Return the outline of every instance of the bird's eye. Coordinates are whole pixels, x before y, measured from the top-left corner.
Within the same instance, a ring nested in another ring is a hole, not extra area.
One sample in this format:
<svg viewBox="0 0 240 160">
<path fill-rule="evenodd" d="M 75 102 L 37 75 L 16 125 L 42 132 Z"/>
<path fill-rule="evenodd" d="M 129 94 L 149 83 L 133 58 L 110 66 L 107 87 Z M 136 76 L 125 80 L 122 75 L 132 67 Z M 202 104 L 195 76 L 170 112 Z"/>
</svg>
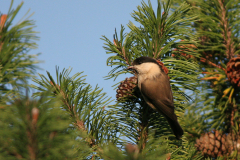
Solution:
<svg viewBox="0 0 240 160">
<path fill-rule="evenodd" d="M 142 64 L 142 61 L 139 60 L 138 63 L 141 64 Z"/>
</svg>

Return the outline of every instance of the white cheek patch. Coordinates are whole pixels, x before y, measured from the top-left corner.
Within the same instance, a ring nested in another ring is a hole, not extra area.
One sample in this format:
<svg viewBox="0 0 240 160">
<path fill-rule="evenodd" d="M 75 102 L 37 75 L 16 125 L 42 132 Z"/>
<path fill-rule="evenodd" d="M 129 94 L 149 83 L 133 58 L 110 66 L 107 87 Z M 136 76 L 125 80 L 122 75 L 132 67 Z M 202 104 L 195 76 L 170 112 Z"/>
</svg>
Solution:
<svg viewBox="0 0 240 160">
<path fill-rule="evenodd" d="M 157 74 L 161 73 L 161 71 L 158 65 L 154 63 L 148 62 L 150 63 L 143 63 L 139 65 L 136 66 L 137 70 L 138 70 L 139 74 Z"/>
<path fill-rule="evenodd" d="M 140 65 L 135 66 L 137 70 L 138 74 L 138 86 L 141 90 L 141 83 L 147 79 L 154 79 L 160 76 L 161 74 L 161 70 L 157 64 L 153 63 L 143 63 Z"/>
</svg>

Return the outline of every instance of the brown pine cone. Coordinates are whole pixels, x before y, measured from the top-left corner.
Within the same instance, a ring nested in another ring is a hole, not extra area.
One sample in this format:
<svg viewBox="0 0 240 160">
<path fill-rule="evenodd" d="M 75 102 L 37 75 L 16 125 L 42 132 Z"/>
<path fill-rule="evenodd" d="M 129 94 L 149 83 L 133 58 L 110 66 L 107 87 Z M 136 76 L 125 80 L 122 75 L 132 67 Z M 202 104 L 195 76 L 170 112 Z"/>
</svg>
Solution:
<svg viewBox="0 0 240 160">
<path fill-rule="evenodd" d="M 164 66 L 163 62 L 162 62 L 159 60 L 157 60 L 157 62 L 162 68 L 165 73 L 168 74 L 168 69 Z"/>
<path fill-rule="evenodd" d="M 205 158 L 206 157 L 210 157 L 215 158 L 221 156 L 230 156 L 236 149 L 239 152 L 238 144 L 239 145 L 238 139 L 236 139 L 236 136 L 232 136 L 231 134 L 223 134 L 218 131 L 214 131 L 216 132 L 209 132 L 204 134 L 198 139 L 196 141 L 195 148 L 196 146 L 197 150 L 201 151 Z"/>
<path fill-rule="evenodd" d="M 135 87 L 137 87 L 137 77 L 129 77 L 131 78 L 127 78 L 123 81 L 122 81 L 118 87 L 117 91 L 115 92 L 117 92 L 116 97 L 118 101 L 122 99 L 123 98 L 128 98 L 133 99 L 135 94 L 134 91 L 135 91 Z"/>
<path fill-rule="evenodd" d="M 228 78 L 231 83 L 238 86 L 239 88 L 240 86 L 240 56 L 232 58 L 231 58 L 229 62 L 227 63 L 227 67 L 226 71 L 225 71 Z"/>
</svg>

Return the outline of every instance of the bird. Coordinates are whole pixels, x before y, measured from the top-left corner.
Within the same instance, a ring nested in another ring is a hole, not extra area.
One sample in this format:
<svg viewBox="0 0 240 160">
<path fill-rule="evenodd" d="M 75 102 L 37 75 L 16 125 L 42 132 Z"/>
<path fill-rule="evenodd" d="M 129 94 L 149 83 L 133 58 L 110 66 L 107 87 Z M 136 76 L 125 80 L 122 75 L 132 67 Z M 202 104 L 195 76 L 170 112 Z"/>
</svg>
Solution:
<svg viewBox="0 0 240 160">
<path fill-rule="evenodd" d="M 174 107 L 173 96 L 168 75 L 164 72 L 162 68 L 156 60 L 152 58 L 144 56 L 137 58 L 133 61 L 132 65 L 127 68 L 128 70 L 132 70 L 136 73 L 137 77 L 138 80 L 137 85 L 144 99 L 144 100 L 147 104 L 149 106 L 164 116 L 168 122 L 173 132 L 177 139 L 181 138 L 183 134 L 183 130 L 180 125 L 177 118 L 176 114 L 174 112 Z"/>
</svg>

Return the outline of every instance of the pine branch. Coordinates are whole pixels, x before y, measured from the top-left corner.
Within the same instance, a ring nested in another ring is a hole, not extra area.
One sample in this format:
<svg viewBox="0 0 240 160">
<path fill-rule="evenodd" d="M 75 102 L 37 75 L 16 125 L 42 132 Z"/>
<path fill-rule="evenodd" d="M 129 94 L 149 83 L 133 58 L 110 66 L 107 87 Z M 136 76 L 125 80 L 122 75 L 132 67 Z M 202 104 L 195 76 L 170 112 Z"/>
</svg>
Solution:
<svg viewBox="0 0 240 160">
<path fill-rule="evenodd" d="M 28 86 L 26 81 L 30 78 L 33 77 L 35 72 L 38 67 L 35 65 L 40 62 L 36 59 L 37 55 L 29 55 L 28 52 L 32 49 L 36 49 L 37 45 L 35 41 L 39 39 L 38 38 L 35 31 L 33 30 L 35 26 L 33 21 L 26 19 L 21 21 L 17 24 L 13 25 L 13 20 L 16 16 L 21 8 L 23 4 L 22 2 L 16 9 L 9 8 L 9 13 L 1 15 L 0 30 L 0 68 L 1 66 L 0 73 L 0 80 L 1 84 L 0 86 L 1 96 L 9 97 L 9 95 L 6 96 L 5 94 L 13 94 L 17 95 L 16 92 L 20 93 L 19 88 Z M 10 89 L 6 86 L 10 84 L 11 85 Z M 11 4 L 12 7 L 13 0 Z"/>
<path fill-rule="evenodd" d="M 102 144 L 111 142 L 115 144 L 119 144 L 117 135 L 118 131 L 118 124 L 112 115 L 114 113 L 109 109 L 105 109 L 111 101 L 106 95 L 106 93 L 102 93 L 102 89 L 97 86 L 93 89 L 89 84 L 85 83 L 85 79 L 83 79 L 82 73 L 77 73 L 71 77 L 69 75 L 72 69 L 64 69 L 61 73 L 57 67 L 56 70 L 56 77 L 57 81 L 56 82 L 48 71 L 48 78 L 43 75 L 39 75 L 41 79 L 34 79 L 32 80 L 41 86 L 33 86 L 34 88 L 39 90 L 40 92 L 35 94 L 35 96 L 42 92 L 52 91 L 51 92 L 50 100 L 56 98 L 54 97 L 60 96 L 61 104 L 63 109 L 68 113 L 72 120 L 72 125 L 80 131 L 85 133 L 87 136 L 84 141 L 91 147 L 93 151 L 91 154 L 97 156 L 95 152 L 100 149 Z"/>
<path fill-rule="evenodd" d="M 105 148 L 101 151 L 103 154 L 103 158 L 106 159 L 113 159 L 124 160 L 128 159 L 135 160 L 147 160 L 152 159 L 150 160 L 165 159 L 166 157 L 166 148 L 167 144 L 166 143 L 165 144 L 163 139 L 159 139 L 157 140 L 150 136 L 148 136 L 149 138 L 144 149 L 140 153 L 140 147 L 137 145 L 136 145 L 129 143 L 124 145 L 124 149 L 123 150 L 119 150 L 117 147 L 112 145 L 102 147 Z"/>
<path fill-rule="evenodd" d="M 114 78 L 116 79 L 120 74 L 124 74 L 128 72 L 125 68 L 137 57 L 144 56 L 154 57 L 160 64 L 168 74 L 171 82 L 174 96 L 174 103 L 177 115 L 181 115 L 180 120 L 183 115 L 184 108 L 187 101 L 191 99 L 184 90 L 188 90 L 195 91 L 197 86 L 197 78 L 199 66 L 192 58 L 186 59 L 179 59 L 171 57 L 173 53 L 183 53 L 198 58 L 199 56 L 196 49 L 197 43 L 197 39 L 190 27 L 192 22 L 196 20 L 195 14 L 188 16 L 188 12 L 192 9 L 185 3 L 181 5 L 178 9 L 171 14 L 169 13 L 172 5 L 171 1 L 165 4 L 158 1 L 158 7 L 156 13 L 153 9 L 150 0 L 147 5 L 144 1 L 132 14 L 133 19 L 140 24 L 140 27 L 136 27 L 132 21 L 128 25 L 130 32 L 123 35 L 124 28 L 121 25 L 120 40 L 118 39 L 116 31 L 113 43 L 107 37 L 101 38 L 106 42 L 104 48 L 107 54 L 111 53 L 115 54 L 107 59 L 107 65 L 115 67 L 108 74 L 107 79 Z M 178 157 L 193 159 L 201 157 L 199 155 L 195 157 L 196 153 L 194 148 L 188 148 L 187 151 L 191 150 L 192 152 L 188 154 L 179 146 L 183 146 L 180 142 L 176 141 L 164 117 L 160 115 L 146 105 L 143 99 L 130 84 L 132 77 L 121 82 L 117 91 L 118 103 L 117 110 L 116 118 L 121 125 L 120 131 L 124 137 L 127 137 L 127 140 L 123 140 L 123 142 L 133 143 L 138 145 L 138 149 L 132 154 L 140 154 L 144 153 L 147 147 L 150 134 L 154 132 L 154 139 L 156 140 L 160 137 L 165 137 L 170 139 L 165 141 L 169 145 L 168 149 L 168 153 L 176 152 L 176 154 L 171 154 L 171 160 Z M 136 97 L 129 97 L 133 92 Z M 190 145 L 187 141 L 184 146 Z M 120 100 L 119 97 L 125 97 Z M 173 51 L 174 47 L 177 49 Z M 120 93 L 125 95 L 118 95 Z M 182 157 L 178 155 L 184 155 Z"/>
<path fill-rule="evenodd" d="M 115 35 L 117 39 L 117 34 L 115 30 L 114 40 L 113 38 L 113 40 L 114 44 L 120 53 L 120 54 L 127 64 L 130 66 L 129 61 L 126 55 L 124 46 L 122 46 L 122 44 L 117 41 L 119 40 L 115 39 Z"/>
<path fill-rule="evenodd" d="M 220 24 L 223 29 L 222 32 L 222 36 L 224 39 L 224 44 L 226 45 L 224 45 L 226 49 L 227 58 L 231 59 L 234 55 L 235 50 L 234 45 L 234 41 L 233 43 L 232 37 L 235 37 L 232 35 L 231 28 L 229 25 L 227 15 L 226 7 L 223 3 L 225 2 L 221 0 L 218 0 L 218 1 L 220 8 L 219 12 Z"/>
<path fill-rule="evenodd" d="M 238 57 L 234 57 L 239 53 L 237 45 L 239 42 L 239 15 L 240 12 L 239 7 L 239 3 L 233 0 L 225 1 L 221 0 L 211 1 L 197 1 L 189 1 L 189 4 L 193 5 L 195 9 L 191 12 L 199 15 L 199 21 L 197 21 L 192 25 L 195 29 L 200 38 L 199 37 L 200 42 L 197 46 L 197 50 L 201 55 L 199 59 L 195 59 L 200 63 L 203 75 L 199 75 L 200 79 L 206 81 L 200 83 L 199 86 L 200 94 L 196 94 L 195 103 L 192 103 L 191 107 L 188 107 L 188 113 L 185 118 L 186 130 L 189 134 L 188 138 L 194 142 L 201 134 L 211 134 L 213 129 L 220 131 L 227 135 L 233 135 L 237 137 L 239 130 L 239 109 L 237 109 L 240 101 L 237 93 L 239 92 L 237 76 L 238 74 L 238 70 L 236 66 L 238 65 Z M 238 158 L 237 152 L 230 157 L 231 151 L 224 151 L 223 148 L 214 147 L 211 145 L 219 143 L 214 138 L 209 136 L 210 143 L 207 142 L 198 148 L 205 156 L 218 158 L 219 156 L 223 156 L 225 158 Z"/>
<path fill-rule="evenodd" d="M 201 62 L 206 63 L 212 66 L 220 69 L 224 71 L 225 71 L 227 70 L 219 65 L 217 65 L 214 63 L 205 58 L 201 57 L 200 60 Z"/>
<path fill-rule="evenodd" d="M 2 16 L 1 14 L 0 27 L 0 31 L 1 33 L 3 29 L 7 18 L 7 16 L 8 15 L 4 14 Z M 0 53 L 2 49 L 2 46 L 4 42 L 0 42 Z M 2 38 L 0 35 L 0 40 Z"/>
<path fill-rule="evenodd" d="M 27 96 L 20 99 L 15 100 L 11 105 L 0 104 L 5 107 L 1 109 L 0 114 L 0 124 L 1 130 L 0 137 L 0 158 L 3 159 L 56 159 L 54 158 L 60 159 L 67 158 L 71 159 L 76 157 L 83 158 L 82 156 L 86 156 L 86 154 L 89 154 L 90 150 L 87 145 L 81 140 L 76 140 L 79 136 L 83 138 L 86 136 L 82 133 L 75 131 L 69 126 L 70 122 L 67 113 L 59 108 L 58 98 L 55 98 L 55 100 L 50 100 L 46 99 L 49 95 L 44 94 L 37 100 L 30 100 Z"/>
</svg>

